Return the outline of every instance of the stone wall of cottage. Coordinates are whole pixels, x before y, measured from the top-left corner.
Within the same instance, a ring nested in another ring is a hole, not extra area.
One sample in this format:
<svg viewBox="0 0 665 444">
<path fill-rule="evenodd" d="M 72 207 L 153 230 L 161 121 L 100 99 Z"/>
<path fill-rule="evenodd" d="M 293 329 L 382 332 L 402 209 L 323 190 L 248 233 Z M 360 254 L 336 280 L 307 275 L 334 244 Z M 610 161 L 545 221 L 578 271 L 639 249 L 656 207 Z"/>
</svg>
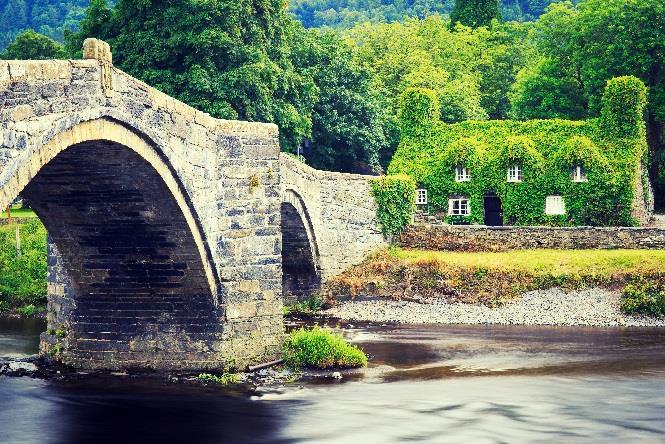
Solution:
<svg viewBox="0 0 665 444">
<path fill-rule="evenodd" d="M 408 227 L 399 237 L 397 242 L 401 247 L 428 250 L 451 251 L 504 251 L 525 249 L 665 249 L 665 229 L 644 227 L 528 227 L 501 227 L 467 226 L 419 223 Z"/>
</svg>

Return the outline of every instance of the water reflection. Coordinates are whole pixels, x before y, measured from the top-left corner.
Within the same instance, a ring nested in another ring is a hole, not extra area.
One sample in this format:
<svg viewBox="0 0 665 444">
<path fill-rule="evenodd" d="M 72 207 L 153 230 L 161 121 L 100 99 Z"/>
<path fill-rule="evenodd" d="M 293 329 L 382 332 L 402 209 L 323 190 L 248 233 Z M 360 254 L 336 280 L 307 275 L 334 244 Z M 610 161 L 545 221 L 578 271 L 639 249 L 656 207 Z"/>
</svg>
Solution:
<svg viewBox="0 0 665 444">
<path fill-rule="evenodd" d="M 21 357 L 37 353 L 39 346 L 39 335 L 46 330 L 46 321 L 41 319 L 30 319 L 8 318 L 0 317 L 0 357 Z"/>
</svg>

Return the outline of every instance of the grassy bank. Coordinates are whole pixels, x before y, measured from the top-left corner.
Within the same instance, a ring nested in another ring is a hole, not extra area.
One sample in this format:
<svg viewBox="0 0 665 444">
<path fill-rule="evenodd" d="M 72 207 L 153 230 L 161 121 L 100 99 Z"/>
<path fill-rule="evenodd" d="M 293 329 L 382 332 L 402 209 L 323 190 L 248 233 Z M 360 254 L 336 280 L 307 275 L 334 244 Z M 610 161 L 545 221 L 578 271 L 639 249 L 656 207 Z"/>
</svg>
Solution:
<svg viewBox="0 0 665 444">
<path fill-rule="evenodd" d="M 31 222 L 19 225 L 20 249 L 17 251 L 16 230 L 17 224 L 5 225 L 0 225 L 0 312 L 5 311 L 15 310 L 22 314 L 29 315 L 39 312 L 46 302 L 46 230 L 38 219 Z"/>
<path fill-rule="evenodd" d="M 493 253 L 445 252 L 394 249 L 379 252 L 361 264 L 348 270 L 342 275 L 330 281 L 327 287 L 327 297 L 333 300 L 350 296 L 382 296 L 405 300 L 439 297 L 454 302 L 481 303 L 494 306 L 516 297 L 522 292 L 557 287 L 576 289 L 587 287 L 620 288 L 636 280 L 665 281 L 665 251 L 645 250 L 529 250 Z"/>
<path fill-rule="evenodd" d="M 33 210 L 29 208 L 24 208 L 20 205 L 16 205 L 11 207 L 11 214 L 12 218 L 35 218 L 37 217 Z M 0 218 L 4 219 L 8 219 L 7 211 L 5 210 L 0 213 Z"/>
</svg>

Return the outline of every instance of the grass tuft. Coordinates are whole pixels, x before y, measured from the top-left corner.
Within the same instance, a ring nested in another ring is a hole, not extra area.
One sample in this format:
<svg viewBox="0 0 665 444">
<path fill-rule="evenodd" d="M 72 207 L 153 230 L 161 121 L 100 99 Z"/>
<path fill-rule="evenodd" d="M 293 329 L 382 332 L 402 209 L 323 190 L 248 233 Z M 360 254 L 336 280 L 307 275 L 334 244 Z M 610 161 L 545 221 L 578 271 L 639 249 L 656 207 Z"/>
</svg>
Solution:
<svg viewBox="0 0 665 444">
<path fill-rule="evenodd" d="M 284 345 L 283 359 L 288 366 L 295 369 L 304 368 L 317 368 L 321 369 L 338 368 L 350 368 L 363 367 L 367 365 L 367 356 L 359 347 L 349 344 L 339 335 L 315 326 L 312 330 L 302 328 L 292 332 Z"/>
</svg>

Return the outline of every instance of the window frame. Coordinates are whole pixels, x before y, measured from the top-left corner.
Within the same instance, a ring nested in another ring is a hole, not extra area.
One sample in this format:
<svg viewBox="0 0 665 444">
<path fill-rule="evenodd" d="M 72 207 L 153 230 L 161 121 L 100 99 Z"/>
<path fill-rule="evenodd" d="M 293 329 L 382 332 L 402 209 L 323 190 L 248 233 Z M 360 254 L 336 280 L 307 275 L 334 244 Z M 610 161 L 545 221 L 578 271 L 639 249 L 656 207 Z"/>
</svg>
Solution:
<svg viewBox="0 0 665 444">
<path fill-rule="evenodd" d="M 566 209 L 564 197 L 561 195 L 550 195 L 546 197 L 545 204 L 545 214 L 549 216 L 558 216 L 567 214 Z"/>
<path fill-rule="evenodd" d="M 517 163 L 509 165 L 507 169 L 507 182 L 512 183 L 521 183 L 523 180 L 523 170 L 521 165 Z M 510 173 L 515 172 L 515 177 Z"/>
<path fill-rule="evenodd" d="M 470 198 L 464 196 L 462 197 L 450 197 L 448 200 L 448 216 L 469 216 L 471 208 L 470 207 Z M 455 206 L 456 202 L 459 208 L 455 209 Z M 463 203 L 465 207 L 463 213 L 463 207 Z"/>
<path fill-rule="evenodd" d="M 417 189 L 416 190 L 416 205 L 428 205 L 428 193 L 427 189 L 423 188 L 419 188 Z"/>
<path fill-rule="evenodd" d="M 572 182 L 579 183 L 587 182 L 588 178 L 586 172 L 583 165 L 579 164 L 575 164 L 573 167 Z"/>
<path fill-rule="evenodd" d="M 455 169 L 455 181 L 458 182 L 469 182 L 471 179 L 469 168 L 462 165 L 463 164 L 458 164 Z"/>
</svg>

